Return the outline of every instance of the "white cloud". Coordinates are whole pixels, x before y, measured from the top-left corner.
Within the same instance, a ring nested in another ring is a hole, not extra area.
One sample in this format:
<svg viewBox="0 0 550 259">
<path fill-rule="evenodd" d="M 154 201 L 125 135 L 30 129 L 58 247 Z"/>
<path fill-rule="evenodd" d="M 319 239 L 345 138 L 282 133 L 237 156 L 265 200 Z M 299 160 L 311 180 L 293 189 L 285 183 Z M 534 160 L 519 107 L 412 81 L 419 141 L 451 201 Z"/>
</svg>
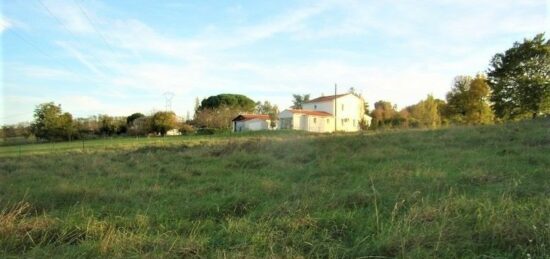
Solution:
<svg viewBox="0 0 550 259">
<path fill-rule="evenodd" d="M 74 80 L 79 79 L 77 75 L 72 72 L 60 69 L 43 67 L 32 65 L 23 65 L 20 64 L 16 65 L 10 65 L 10 73 L 16 73 L 20 75 L 25 77 L 29 77 L 38 79 L 43 80 L 58 79 L 56 80 L 62 79 L 65 81 L 70 81 Z"/>
<path fill-rule="evenodd" d="M 55 0 L 51 0 L 47 1 L 43 1 L 39 3 L 44 8 L 44 12 L 48 15 L 62 23 L 62 30 L 69 30 L 70 33 L 79 34 L 91 33 L 94 29 L 82 12 L 76 4 L 78 4 L 76 1 L 69 4 L 67 1 Z"/>
<path fill-rule="evenodd" d="M 12 25 L 10 21 L 4 17 L 0 16 L 0 33 L 2 33 L 9 28 L 13 26 Z"/>
<path fill-rule="evenodd" d="M 508 0 L 504 3 L 486 0 L 478 1 L 441 1 L 429 3 L 425 1 L 401 1 L 396 5 L 385 2 L 345 0 L 317 2 L 267 17 L 256 24 L 218 29 L 209 25 L 193 36 L 181 37 L 166 34 L 137 19 L 101 17 L 98 6 L 90 6 L 91 2 L 82 2 L 81 6 L 96 23 L 97 29 L 103 33 L 114 52 L 108 48 L 80 10 L 71 2 L 45 2 L 67 28 L 86 41 L 74 42 L 72 37 L 59 44 L 70 56 L 84 65 L 100 86 L 101 96 L 67 96 L 59 99 L 68 110 L 80 113 L 129 113 L 136 109 L 148 111 L 152 107 L 163 107 L 161 93 L 165 91 L 175 92 L 174 106 L 181 115 L 192 108 L 194 98 L 222 92 L 239 92 L 259 100 L 269 100 L 284 108 L 290 104 L 292 93 L 330 94 L 334 83 L 339 83 L 341 92 L 352 86 L 362 90 L 371 104 L 380 99 L 392 101 L 402 107 L 415 103 L 430 93 L 442 99 L 455 75 L 480 72 L 485 69 L 491 55 L 508 47 L 510 35 L 526 37 L 545 29 L 545 15 L 531 11 L 545 5 L 540 1 L 516 1 Z M 311 49 L 318 56 L 305 58 L 284 57 L 291 62 L 269 61 L 270 53 L 266 53 L 266 57 L 241 54 L 243 47 L 259 45 L 274 39 L 287 38 L 296 42 L 319 42 L 347 37 L 361 40 L 362 48 L 330 47 L 324 46 Z M 394 58 L 383 64 L 358 60 L 356 56 L 369 55 L 377 60 L 384 59 L 372 48 L 376 39 L 401 50 L 409 51 L 402 57 Z M 130 107 L 100 98 L 129 100 L 136 94 L 148 96 L 148 101 L 136 103 Z M 34 77 L 69 77 L 48 68 L 40 69 L 29 70 Z M 237 13 L 244 12 L 242 8 L 237 7 L 228 11 Z"/>
</svg>

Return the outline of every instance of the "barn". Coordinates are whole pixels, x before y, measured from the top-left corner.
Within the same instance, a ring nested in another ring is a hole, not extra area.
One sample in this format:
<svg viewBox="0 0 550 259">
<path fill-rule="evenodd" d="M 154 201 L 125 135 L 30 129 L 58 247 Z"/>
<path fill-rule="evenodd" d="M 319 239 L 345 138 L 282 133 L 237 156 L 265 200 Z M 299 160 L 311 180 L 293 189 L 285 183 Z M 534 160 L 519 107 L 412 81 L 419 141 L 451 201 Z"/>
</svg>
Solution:
<svg viewBox="0 0 550 259">
<path fill-rule="evenodd" d="M 270 116 L 263 114 L 242 114 L 235 117 L 232 121 L 233 127 L 233 131 L 236 132 L 250 131 L 267 130 L 271 129 L 270 125 L 271 123 Z"/>
</svg>

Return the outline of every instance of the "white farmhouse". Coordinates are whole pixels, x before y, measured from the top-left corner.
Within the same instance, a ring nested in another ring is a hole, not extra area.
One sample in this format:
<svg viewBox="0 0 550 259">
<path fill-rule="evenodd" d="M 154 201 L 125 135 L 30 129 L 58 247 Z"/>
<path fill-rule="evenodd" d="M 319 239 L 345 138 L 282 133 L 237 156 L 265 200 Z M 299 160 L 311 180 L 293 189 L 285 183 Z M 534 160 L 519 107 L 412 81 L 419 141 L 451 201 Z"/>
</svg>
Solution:
<svg viewBox="0 0 550 259">
<path fill-rule="evenodd" d="M 301 130 L 313 132 L 332 132 L 337 131 L 354 132 L 360 130 L 360 121 L 364 120 L 368 123 L 370 120 L 369 116 L 365 115 L 364 108 L 364 100 L 356 95 L 351 94 L 345 94 L 319 97 L 304 103 L 301 110 L 287 109 L 280 113 L 279 118 L 279 129 L 288 129 Z"/>
<path fill-rule="evenodd" d="M 267 130 L 271 129 L 270 125 L 271 123 L 270 116 L 263 114 L 241 114 L 232 120 L 233 124 L 233 131 L 236 132 L 248 131 Z"/>
</svg>

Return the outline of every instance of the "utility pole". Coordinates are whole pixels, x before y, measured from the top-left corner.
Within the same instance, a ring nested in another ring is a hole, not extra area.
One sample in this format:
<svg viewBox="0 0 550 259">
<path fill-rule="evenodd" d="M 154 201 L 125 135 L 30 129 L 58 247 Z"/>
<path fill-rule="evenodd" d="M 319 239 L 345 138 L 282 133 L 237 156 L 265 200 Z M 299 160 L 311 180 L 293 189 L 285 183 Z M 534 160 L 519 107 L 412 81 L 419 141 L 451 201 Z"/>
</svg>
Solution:
<svg viewBox="0 0 550 259">
<path fill-rule="evenodd" d="M 165 111 L 172 111 L 172 99 L 174 98 L 175 94 L 172 92 L 167 92 L 163 93 L 163 95 L 165 98 Z"/>
<path fill-rule="evenodd" d="M 336 97 L 337 93 L 337 85 L 335 82 L 334 95 L 334 115 L 335 131 L 334 130 L 335 134 L 337 130 L 337 95 Z"/>
</svg>

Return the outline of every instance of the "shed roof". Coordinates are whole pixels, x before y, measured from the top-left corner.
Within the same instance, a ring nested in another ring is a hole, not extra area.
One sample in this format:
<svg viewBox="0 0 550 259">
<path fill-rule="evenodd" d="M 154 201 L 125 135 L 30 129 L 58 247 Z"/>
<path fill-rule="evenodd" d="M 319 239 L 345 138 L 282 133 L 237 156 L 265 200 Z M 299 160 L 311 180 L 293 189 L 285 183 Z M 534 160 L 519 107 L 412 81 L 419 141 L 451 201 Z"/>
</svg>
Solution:
<svg viewBox="0 0 550 259">
<path fill-rule="evenodd" d="M 270 116 L 265 114 L 241 114 L 234 118 L 232 121 L 244 121 L 256 119 L 265 120 L 269 120 L 270 118 Z"/>
</svg>

